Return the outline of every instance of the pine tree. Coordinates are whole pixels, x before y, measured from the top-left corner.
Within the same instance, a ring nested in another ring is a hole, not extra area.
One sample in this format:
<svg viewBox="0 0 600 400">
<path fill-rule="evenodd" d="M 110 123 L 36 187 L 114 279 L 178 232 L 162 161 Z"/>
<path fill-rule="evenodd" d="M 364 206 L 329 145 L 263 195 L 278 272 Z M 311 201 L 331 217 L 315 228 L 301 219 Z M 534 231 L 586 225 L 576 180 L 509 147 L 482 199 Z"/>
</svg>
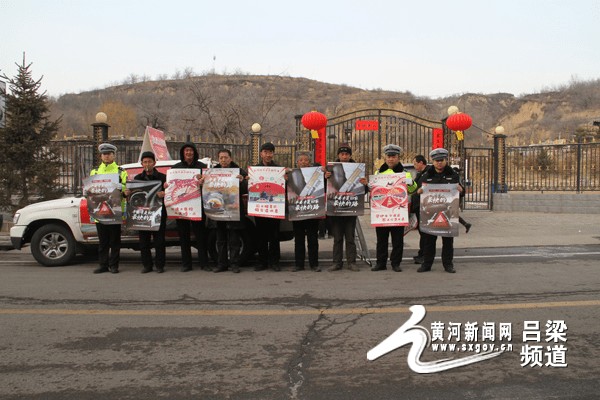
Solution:
<svg viewBox="0 0 600 400">
<path fill-rule="evenodd" d="M 55 183 L 62 165 L 56 150 L 51 147 L 51 141 L 57 133 L 60 120 L 50 121 L 48 116 L 49 104 L 46 93 L 39 94 L 42 78 L 35 81 L 30 70 L 31 63 L 26 65 L 23 59 L 23 65 L 16 64 L 18 68 L 18 74 L 13 78 L 8 78 L 5 74 L 1 77 L 7 81 L 10 90 L 6 95 L 6 127 L 0 130 L 0 153 L 2 157 L 0 161 L 0 208 L 9 211 L 14 211 L 34 202 L 58 198 L 64 194 L 64 190 Z"/>
</svg>

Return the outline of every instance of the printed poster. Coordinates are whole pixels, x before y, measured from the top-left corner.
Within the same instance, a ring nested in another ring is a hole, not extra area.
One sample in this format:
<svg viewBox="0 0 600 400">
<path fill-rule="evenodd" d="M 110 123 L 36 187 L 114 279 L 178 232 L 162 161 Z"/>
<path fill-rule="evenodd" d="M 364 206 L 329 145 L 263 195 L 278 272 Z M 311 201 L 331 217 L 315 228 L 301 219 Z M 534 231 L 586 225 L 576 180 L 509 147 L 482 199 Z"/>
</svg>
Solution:
<svg viewBox="0 0 600 400">
<path fill-rule="evenodd" d="M 165 191 L 164 203 L 167 209 L 167 214 L 169 219 L 177 219 L 202 220 L 202 202 L 201 189 L 196 176 L 201 173 L 200 169 L 189 169 L 169 169 L 167 172 L 167 179 L 168 187 Z"/>
<path fill-rule="evenodd" d="M 248 187 L 248 215 L 280 219 L 285 219 L 285 181 L 284 177 L 285 171 L 285 167 L 276 167 L 250 166 L 248 173 L 249 178 Z"/>
<path fill-rule="evenodd" d="M 163 199 L 158 197 L 157 193 L 163 190 L 161 181 L 134 181 L 127 182 L 126 186 L 131 192 L 128 199 L 126 217 L 126 225 L 127 229 L 135 230 L 154 231 L 159 231 L 161 222 Z"/>
<path fill-rule="evenodd" d="M 161 161 L 172 160 L 172 159 L 168 151 L 166 143 L 164 139 L 164 133 L 161 131 L 147 126 L 146 129 L 138 161 L 141 165 L 141 156 L 144 152 L 148 151 L 152 151 L 155 155 L 156 161 Z"/>
<path fill-rule="evenodd" d="M 87 206 L 90 217 L 100 223 L 107 225 L 115 225 L 122 224 L 123 209 L 122 208 L 122 185 L 120 181 L 120 174 L 115 173 L 111 174 L 97 174 L 83 179 L 83 193 L 87 200 Z"/>
<path fill-rule="evenodd" d="M 204 182 L 202 196 L 205 215 L 212 220 L 221 221 L 240 221 L 240 212 L 239 193 L 240 189 L 238 176 L 240 172 L 239 168 L 216 168 L 212 169 L 203 169 Z"/>
<path fill-rule="evenodd" d="M 289 221 L 297 221 L 316 218 L 322 218 L 326 216 L 325 199 L 324 174 L 321 167 L 308 167 L 304 168 L 296 168 L 288 172 L 287 191 Z"/>
<path fill-rule="evenodd" d="M 327 164 L 326 170 L 333 173 L 327 181 L 327 215 L 334 216 L 362 216 L 364 213 L 364 203 L 365 187 L 359 182 L 360 178 L 365 178 L 365 163 L 344 163 L 336 162 Z"/>
<path fill-rule="evenodd" d="M 406 172 L 401 173 L 372 175 L 368 178 L 371 186 L 371 225 L 375 227 L 409 226 L 409 199 L 406 182 Z"/>
<path fill-rule="evenodd" d="M 430 184 L 422 183 L 423 193 L 421 196 L 421 209 L 420 213 L 421 231 L 433 235 L 447 237 L 457 237 L 459 233 L 459 199 L 458 184 Z"/>
</svg>

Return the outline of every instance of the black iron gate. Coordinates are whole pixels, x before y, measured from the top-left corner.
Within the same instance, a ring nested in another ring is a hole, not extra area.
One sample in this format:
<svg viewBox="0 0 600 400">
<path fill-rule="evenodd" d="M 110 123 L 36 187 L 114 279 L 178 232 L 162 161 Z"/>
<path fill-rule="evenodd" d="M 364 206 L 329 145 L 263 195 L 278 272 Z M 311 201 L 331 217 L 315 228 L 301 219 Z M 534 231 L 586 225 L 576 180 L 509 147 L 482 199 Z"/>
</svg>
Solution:
<svg viewBox="0 0 600 400">
<path fill-rule="evenodd" d="M 403 148 L 403 152 L 400 156 L 402 162 L 412 162 L 414 157 L 419 154 L 427 156 L 432 149 L 433 129 L 445 129 L 442 121 L 430 120 L 400 111 L 388 109 L 366 109 L 329 118 L 326 130 L 327 161 L 334 161 L 337 157 L 337 149 L 341 143 L 347 143 L 353 150 L 353 159 L 357 162 L 365 163 L 367 169 L 366 174 L 372 174 L 384 161 L 383 147 L 388 144 L 396 144 Z M 301 125 L 301 114 L 296 119 L 296 143 L 299 150 L 314 150 L 314 142 L 310 136 L 310 132 Z M 360 129 L 361 125 L 370 129 Z"/>
<path fill-rule="evenodd" d="M 463 204 L 463 209 L 468 210 L 480 210 L 491 209 L 492 193 L 494 189 L 493 168 L 493 148 L 464 148 L 464 169 L 461 173 L 466 192 Z"/>
</svg>

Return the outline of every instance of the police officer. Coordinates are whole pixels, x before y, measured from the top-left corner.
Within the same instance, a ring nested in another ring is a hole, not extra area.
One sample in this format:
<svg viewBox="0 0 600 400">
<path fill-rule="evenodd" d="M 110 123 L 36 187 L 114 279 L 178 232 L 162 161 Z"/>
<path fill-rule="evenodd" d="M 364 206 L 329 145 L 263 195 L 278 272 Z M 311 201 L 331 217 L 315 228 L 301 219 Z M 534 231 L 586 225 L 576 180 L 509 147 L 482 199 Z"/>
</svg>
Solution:
<svg viewBox="0 0 600 400">
<path fill-rule="evenodd" d="M 139 237 L 141 256 L 143 268 L 141 272 L 143 274 L 153 271 L 153 263 L 151 251 L 151 238 L 154 237 L 154 246 L 156 253 L 156 269 L 157 273 L 163 273 L 166 260 L 166 244 L 165 240 L 167 216 L 167 211 L 164 202 L 162 206 L 161 221 L 160 226 L 158 231 L 153 231 L 139 230 Z M 166 183 L 166 175 L 160 172 L 155 168 L 156 162 L 154 153 L 150 151 L 142 152 L 141 161 L 144 170 L 133 178 L 137 181 L 157 181 L 161 182 L 161 188 Z M 165 192 L 162 189 L 155 194 L 160 198 L 164 198 Z M 124 193 L 129 198 L 131 191 L 127 188 Z"/>
<path fill-rule="evenodd" d="M 386 265 L 388 256 L 388 238 L 391 234 L 392 242 L 392 251 L 390 257 L 392 268 L 395 272 L 402 272 L 400 265 L 403 254 L 403 246 L 404 226 L 388 226 L 386 227 L 376 227 L 377 245 L 377 263 L 370 271 L 379 271 L 387 269 Z M 386 158 L 386 162 L 376 171 L 376 175 L 381 174 L 388 174 L 401 173 L 405 171 L 403 166 L 400 162 L 399 156 L 403 149 L 397 145 L 389 144 L 383 148 Z M 408 194 L 416 190 L 417 186 L 409 172 L 406 172 L 406 179 Z"/>
<path fill-rule="evenodd" d="M 114 274 L 119 272 L 120 247 L 121 243 L 121 224 L 116 224 L 106 225 L 96 221 L 96 227 L 99 242 L 98 249 L 98 256 L 100 266 L 93 271 L 94 274 L 104 273 L 109 271 Z M 127 172 L 116 164 L 114 161 L 117 148 L 113 145 L 108 143 L 104 143 L 98 146 L 102 162 L 98 168 L 91 171 L 91 175 L 102 174 L 111 174 L 115 173 L 120 174 L 120 178 L 122 186 L 121 193 L 124 192 L 127 179 Z M 125 200 L 124 195 L 121 201 L 121 209 L 125 210 Z"/>
<path fill-rule="evenodd" d="M 458 184 L 459 182 L 459 176 L 448 164 L 448 150 L 441 148 L 432 150 L 430 157 L 433 161 L 433 167 L 430 167 L 425 171 L 422 183 L 426 184 Z M 425 272 L 430 271 L 436 254 L 436 244 L 437 236 L 422 232 L 424 247 L 424 258 L 423 263 L 417 272 Z M 453 266 L 453 237 L 442 237 L 442 261 L 445 271 L 449 273 L 454 273 L 456 272 Z M 424 191 L 420 187 L 417 192 L 420 196 Z M 462 193 L 462 188 L 459 184 L 458 191 Z"/>
</svg>

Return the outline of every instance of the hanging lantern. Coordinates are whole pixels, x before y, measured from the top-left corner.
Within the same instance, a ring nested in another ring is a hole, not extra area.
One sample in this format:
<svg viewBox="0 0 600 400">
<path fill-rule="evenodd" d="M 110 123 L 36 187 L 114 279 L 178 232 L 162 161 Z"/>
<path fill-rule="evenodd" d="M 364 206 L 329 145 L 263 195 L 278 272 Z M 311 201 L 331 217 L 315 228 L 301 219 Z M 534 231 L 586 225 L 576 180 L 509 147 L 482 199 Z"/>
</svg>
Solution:
<svg viewBox="0 0 600 400">
<path fill-rule="evenodd" d="M 446 120 L 446 124 L 448 128 L 454 131 L 463 131 L 471 127 L 472 123 L 472 118 L 466 114 L 462 113 L 459 113 L 452 115 Z"/>
<path fill-rule="evenodd" d="M 307 129 L 313 131 L 317 131 L 327 126 L 327 119 L 324 114 L 314 111 L 311 112 L 307 113 L 302 117 L 301 121 L 303 126 Z"/>
</svg>

